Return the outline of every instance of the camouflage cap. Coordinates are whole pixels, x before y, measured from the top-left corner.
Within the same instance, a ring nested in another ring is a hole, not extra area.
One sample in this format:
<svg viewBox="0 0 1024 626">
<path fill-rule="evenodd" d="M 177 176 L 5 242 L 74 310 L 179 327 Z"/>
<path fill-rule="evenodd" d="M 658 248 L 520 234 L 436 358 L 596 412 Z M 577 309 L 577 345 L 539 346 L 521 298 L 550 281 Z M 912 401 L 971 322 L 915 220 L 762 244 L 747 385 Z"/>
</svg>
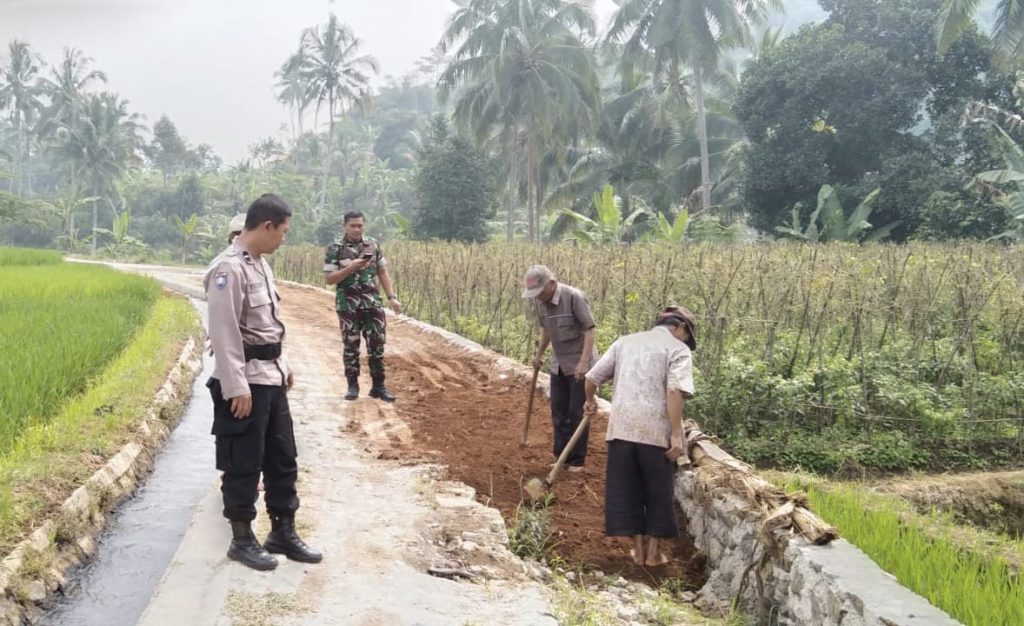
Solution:
<svg viewBox="0 0 1024 626">
<path fill-rule="evenodd" d="M 245 213 L 239 213 L 230 220 L 228 227 L 229 234 L 240 233 L 244 230 L 247 214 Z"/>
<path fill-rule="evenodd" d="M 523 284 L 524 288 L 522 293 L 522 297 L 527 299 L 536 298 L 548 283 L 556 278 L 554 274 L 548 267 L 541 265 L 534 265 L 528 269 L 524 277 Z"/>
</svg>

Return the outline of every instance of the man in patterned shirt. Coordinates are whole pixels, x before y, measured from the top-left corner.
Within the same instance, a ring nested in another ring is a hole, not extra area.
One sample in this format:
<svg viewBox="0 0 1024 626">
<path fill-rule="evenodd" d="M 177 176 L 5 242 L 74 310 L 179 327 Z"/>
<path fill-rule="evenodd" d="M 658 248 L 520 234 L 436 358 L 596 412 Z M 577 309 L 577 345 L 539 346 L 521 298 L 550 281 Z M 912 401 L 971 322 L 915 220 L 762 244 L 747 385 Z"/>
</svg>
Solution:
<svg viewBox="0 0 1024 626">
<path fill-rule="evenodd" d="M 384 349 L 386 338 L 386 317 L 378 287 L 378 281 L 394 310 L 400 314 L 402 306 L 395 294 L 387 268 L 387 263 L 377 242 L 364 236 L 364 217 L 362 212 L 345 212 L 344 219 L 345 236 L 326 248 L 324 271 L 326 283 L 337 287 L 336 307 L 344 343 L 344 365 L 348 386 L 345 400 L 356 400 L 359 394 L 359 368 L 360 334 L 366 339 L 368 362 L 373 385 L 368 395 L 392 403 L 396 398 L 385 388 Z"/>
<path fill-rule="evenodd" d="M 592 415 L 596 408 L 595 392 L 602 383 L 615 378 L 607 435 L 605 522 L 606 536 L 627 536 L 633 539 L 633 557 L 636 565 L 657 566 L 667 563 L 667 557 L 659 550 L 659 539 L 676 538 L 679 533 L 673 500 L 675 460 L 685 452 L 682 425 L 683 402 L 694 394 L 691 351 L 696 348 L 694 316 L 685 308 L 672 306 L 663 310 L 657 318 L 653 329 L 619 338 L 586 375 L 586 413 Z"/>
</svg>

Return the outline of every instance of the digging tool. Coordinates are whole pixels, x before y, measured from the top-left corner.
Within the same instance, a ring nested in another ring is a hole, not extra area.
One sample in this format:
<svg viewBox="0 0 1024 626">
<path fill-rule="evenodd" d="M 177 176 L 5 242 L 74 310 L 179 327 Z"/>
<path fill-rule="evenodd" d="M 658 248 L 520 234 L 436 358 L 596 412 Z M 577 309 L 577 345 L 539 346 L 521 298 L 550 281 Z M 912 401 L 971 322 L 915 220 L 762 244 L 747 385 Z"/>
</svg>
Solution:
<svg viewBox="0 0 1024 626">
<path fill-rule="evenodd" d="M 527 482 L 524 489 L 532 500 L 536 502 L 542 500 L 559 475 L 569 455 L 589 423 L 590 419 L 590 413 L 585 413 L 580 423 L 560 455 L 548 476 L 542 480 L 538 478 L 534 478 Z"/>
<path fill-rule="evenodd" d="M 541 366 L 535 363 L 533 370 L 532 379 L 524 423 L 524 427 L 520 444 L 522 448 L 529 445 L 528 438 L 530 424 L 540 367 Z"/>
</svg>

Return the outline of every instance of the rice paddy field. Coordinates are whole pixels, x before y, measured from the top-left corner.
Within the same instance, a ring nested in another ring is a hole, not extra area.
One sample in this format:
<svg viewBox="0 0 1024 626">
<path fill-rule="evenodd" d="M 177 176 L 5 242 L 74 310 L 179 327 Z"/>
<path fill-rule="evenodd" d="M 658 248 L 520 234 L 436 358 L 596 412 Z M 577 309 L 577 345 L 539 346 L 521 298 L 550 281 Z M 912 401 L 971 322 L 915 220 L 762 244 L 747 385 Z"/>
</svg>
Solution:
<svg viewBox="0 0 1024 626">
<path fill-rule="evenodd" d="M 143 278 L 125 275 L 104 267 L 62 262 L 59 255 L 43 251 L 0 249 L 0 370 L 3 383 L 0 387 L 0 455 L 8 450 L 26 428 L 34 424 L 45 423 L 71 397 L 83 391 L 94 377 L 123 349 L 149 315 L 160 291 L 154 282 Z"/>
</svg>

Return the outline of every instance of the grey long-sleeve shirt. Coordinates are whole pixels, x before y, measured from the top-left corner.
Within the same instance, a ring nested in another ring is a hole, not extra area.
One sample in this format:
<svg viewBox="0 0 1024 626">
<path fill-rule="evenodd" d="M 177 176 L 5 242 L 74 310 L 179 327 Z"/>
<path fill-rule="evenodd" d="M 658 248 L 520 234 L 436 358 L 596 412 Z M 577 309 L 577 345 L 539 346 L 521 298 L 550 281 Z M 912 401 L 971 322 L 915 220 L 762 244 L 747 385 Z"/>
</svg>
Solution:
<svg viewBox="0 0 1024 626">
<path fill-rule="evenodd" d="M 208 302 L 209 334 L 215 358 L 214 376 L 221 382 L 223 396 L 228 399 L 249 394 L 249 384 L 281 386 L 285 385 L 290 369 L 284 356 L 274 360 L 244 360 L 244 346 L 281 343 L 285 336 L 285 328 L 280 318 L 280 299 L 271 268 L 264 258 L 253 257 L 237 240 L 212 261 L 203 280 Z"/>
</svg>

